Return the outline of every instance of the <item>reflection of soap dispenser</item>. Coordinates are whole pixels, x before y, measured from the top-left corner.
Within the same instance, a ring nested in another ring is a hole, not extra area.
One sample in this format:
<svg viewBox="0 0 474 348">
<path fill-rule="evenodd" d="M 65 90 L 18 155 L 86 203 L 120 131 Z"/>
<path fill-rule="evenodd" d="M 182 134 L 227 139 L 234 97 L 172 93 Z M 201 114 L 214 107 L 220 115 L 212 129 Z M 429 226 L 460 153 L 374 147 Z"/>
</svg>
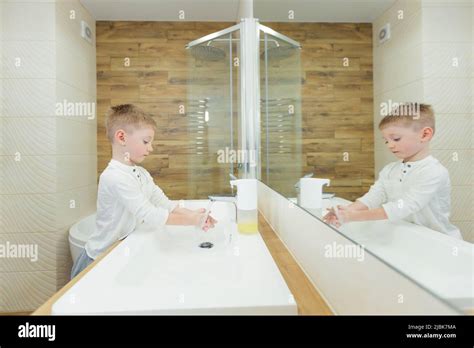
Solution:
<svg viewBox="0 0 474 348">
<path fill-rule="evenodd" d="M 237 219 L 238 229 L 240 233 L 249 234 L 258 232 L 258 221 L 257 198 L 257 183 L 256 179 L 239 179 L 230 181 L 231 186 L 236 186 L 237 188 L 236 202 L 237 210 Z"/>
<path fill-rule="evenodd" d="M 300 200 L 299 205 L 304 208 L 313 209 L 320 209 L 322 206 L 322 193 L 323 185 L 330 185 L 330 179 L 306 178 L 300 178 Z"/>
</svg>

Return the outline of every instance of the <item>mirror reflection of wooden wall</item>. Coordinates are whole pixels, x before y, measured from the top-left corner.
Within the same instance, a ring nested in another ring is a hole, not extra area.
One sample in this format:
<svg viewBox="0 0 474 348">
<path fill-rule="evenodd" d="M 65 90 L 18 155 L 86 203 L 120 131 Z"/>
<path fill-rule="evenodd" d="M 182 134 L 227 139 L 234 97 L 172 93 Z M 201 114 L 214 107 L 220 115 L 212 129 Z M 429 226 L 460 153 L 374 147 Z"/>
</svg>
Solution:
<svg viewBox="0 0 474 348">
<path fill-rule="evenodd" d="M 303 167 L 304 173 L 314 172 L 315 177 L 331 179 L 331 186 L 323 189 L 328 192 L 335 192 L 338 196 L 352 200 L 367 192 L 374 179 L 373 126 L 372 25 L 368 23 L 279 23 L 269 22 L 263 24 L 297 41 L 302 45 L 301 60 L 303 83 L 301 90 L 302 96 L 302 135 Z M 289 191 L 294 183 L 287 182 Z"/>
</svg>

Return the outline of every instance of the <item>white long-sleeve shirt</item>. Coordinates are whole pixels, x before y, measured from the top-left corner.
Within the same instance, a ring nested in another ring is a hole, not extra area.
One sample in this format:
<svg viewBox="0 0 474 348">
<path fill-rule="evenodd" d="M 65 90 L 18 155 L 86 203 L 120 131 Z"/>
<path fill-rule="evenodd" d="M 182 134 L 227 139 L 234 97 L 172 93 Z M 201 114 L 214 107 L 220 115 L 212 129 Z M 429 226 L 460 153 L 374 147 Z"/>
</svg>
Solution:
<svg viewBox="0 0 474 348">
<path fill-rule="evenodd" d="M 87 242 L 85 248 L 88 256 L 94 259 L 116 241 L 124 238 L 133 231 L 140 223 L 158 227 L 165 225 L 169 214 L 175 206 L 155 183 L 147 170 L 139 166 L 130 166 L 113 159 L 100 176 L 98 190 L 96 224 L 96 229 Z"/>
<path fill-rule="evenodd" d="M 450 213 L 450 180 L 448 170 L 436 159 L 431 155 L 417 161 L 409 162 L 398 161 L 388 164 L 380 171 L 378 180 L 371 187 L 368 193 L 357 199 L 371 209 L 383 207 L 389 221 L 403 220 L 427 227 L 456 238 L 462 239 L 462 235 L 457 227 L 450 223 L 449 219 Z"/>
</svg>

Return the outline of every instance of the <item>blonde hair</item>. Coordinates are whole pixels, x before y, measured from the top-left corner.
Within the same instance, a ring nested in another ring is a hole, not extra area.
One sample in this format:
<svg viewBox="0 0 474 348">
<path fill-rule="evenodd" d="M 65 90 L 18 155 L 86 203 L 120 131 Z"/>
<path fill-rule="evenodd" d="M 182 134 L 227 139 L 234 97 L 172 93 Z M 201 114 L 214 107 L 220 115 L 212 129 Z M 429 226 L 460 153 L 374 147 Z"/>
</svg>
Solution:
<svg viewBox="0 0 474 348">
<path fill-rule="evenodd" d="M 381 129 L 390 125 L 396 124 L 408 127 L 413 127 L 417 130 L 421 129 L 425 127 L 429 127 L 433 129 L 433 135 L 435 130 L 435 121 L 434 112 L 431 105 L 420 103 L 404 103 L 397 106 L 387 115 L 381 120 L 378 127 Z"/>
<path fill-rule="evenodd" d="M 106 134 L 110 142 L 113 143 L 114 135 L 118 129 L 124 129 L 128 131 L 132 131 L 131 127 L 138 128 L 142 128 L 148 126 L 152 127 L 155 131 L 157 126 L 151 115 L 146 113 L 140 108 L 132 104 L 122 104 L 120 105 L 112 106 L 108 111 L 106 115 L 105 125 L 106 129 Z"/>
</svg>

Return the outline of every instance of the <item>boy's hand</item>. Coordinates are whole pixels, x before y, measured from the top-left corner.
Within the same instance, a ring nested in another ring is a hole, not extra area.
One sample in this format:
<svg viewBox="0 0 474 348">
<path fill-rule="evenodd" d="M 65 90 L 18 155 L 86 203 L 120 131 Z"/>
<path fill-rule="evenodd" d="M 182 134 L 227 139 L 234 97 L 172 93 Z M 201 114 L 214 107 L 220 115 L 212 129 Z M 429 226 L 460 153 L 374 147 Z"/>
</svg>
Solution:
<svg viewBox="0 0 474 348">
<path fill-rule="evenodd" d="M 217 220 L 212 217 L 209 211 L 209 215 L 205 214 L 206 210 L 207 209 L 201 208 L 197 210 L 196 211 L 196 217 L 197 221 L 196 225 L 200 227 L 202 226 L 203 231 L 208 231 L 209 229 L 214 227 L 217 222 Z M 205 221 L 203 220 L 206 219 Z"/>
<path fill-rule="evenodd" d="M 337 205 L 338 212 L 336 215 L 336 210 L 332 207 L 328 209 L 328 213 L 323 217 L 323 221 L 329 224 L 334 225 L 337 227 L 339 227 L 344 223 L 351 221 L 350 216 L 350 211 L 351 209 L 347 206 L 345 206 Z"/>
<path fill-rule="evenodd" d="M 214 228 L 214 227 L 217 222 L 217 220 L 215 219 L 210 215 L 209 214 L 206 220 L 203 225 L 202 229 L 207 232 L 210 228 Z"/>
<path fill-rule="evenodd" d="M 328 211 L 328 213 L 323 217 L 323 221 L 328 224 L 333 225 L 334 225 L 339 228 L 340 224 L 335 213 L 334 209 L 332 207 L 327 209 Z"/>
</svg>

